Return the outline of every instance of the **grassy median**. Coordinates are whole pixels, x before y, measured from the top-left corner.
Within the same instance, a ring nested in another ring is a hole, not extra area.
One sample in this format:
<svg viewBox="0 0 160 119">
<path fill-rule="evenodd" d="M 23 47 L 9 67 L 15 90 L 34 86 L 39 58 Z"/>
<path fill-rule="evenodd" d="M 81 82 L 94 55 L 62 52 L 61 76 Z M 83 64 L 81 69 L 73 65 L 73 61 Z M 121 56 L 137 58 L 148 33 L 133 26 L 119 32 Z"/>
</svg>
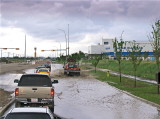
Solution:
<svg viewBox="0 0 160 119">
<path fill-rule="evenodd" d="M 101 71 L 97 71 L 96 74 L 94 71 L 90 71 L 91 74 L 95 76 L 96 76 L 97 79 L 101 81 L 106 82 L 110 85 L 122 90 L 129 92 L 134 95 L 142 98 L 155 103 L 160 105 L 160 94 L 157 94 L 157 85 L 144 82 L 140 81 L 137 81 L 137 87 L 134 87 L 134 80 L 127 78 L 122 77 L 122 81 L 120 84 L 119 77 L 114 75 L 109 75 L 111 76 L 107 77 L 106 73 Z"/>
<path fill-rule="evenodd" d="M 137 70 L 137 76 L 140 77 L 152 80 L 156 80 L 157 65 L 156 65 L 155 61 L 142 61 L 142 62 L 139 66 Z M 106 59 L 104 60 L 100 60 L 100 61 L 97 66 L 97 67 L 105 69 L 108 69 L 114 71 L 119 72 L 118 64 L 117 60 L 110 60 Z M 121 66 L 122 72 L 122 73 L 132 75 L 134 75 L 134 72 L 132 63 L 128 60 L 122 60 Z M 92 60 L 85 60 L 87 61 L 82 61 L 88 63 L 92 63 Z"/>
</svg>

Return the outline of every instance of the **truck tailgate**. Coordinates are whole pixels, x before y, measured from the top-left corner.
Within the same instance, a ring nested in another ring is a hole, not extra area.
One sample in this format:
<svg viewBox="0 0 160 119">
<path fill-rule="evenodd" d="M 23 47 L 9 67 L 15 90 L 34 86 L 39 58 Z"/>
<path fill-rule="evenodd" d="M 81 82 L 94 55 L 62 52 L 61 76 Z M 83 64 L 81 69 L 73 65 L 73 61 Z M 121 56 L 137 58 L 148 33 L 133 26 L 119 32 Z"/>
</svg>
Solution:
<svg viewBox="0 0 160 119">
<path fill-rule="evenodd" d="M 31 87 L 25 86 L 27 87 L 16 87 L 19 88 L 19 95 L 15 97 L 22 98 L 43 98 L 43 99 L 47 98 L 51 98 L 52 97 L 51 94 L 51 89 L 53 88 L 49 87 L 33 87 L 35 86 Z"/>
</svg>

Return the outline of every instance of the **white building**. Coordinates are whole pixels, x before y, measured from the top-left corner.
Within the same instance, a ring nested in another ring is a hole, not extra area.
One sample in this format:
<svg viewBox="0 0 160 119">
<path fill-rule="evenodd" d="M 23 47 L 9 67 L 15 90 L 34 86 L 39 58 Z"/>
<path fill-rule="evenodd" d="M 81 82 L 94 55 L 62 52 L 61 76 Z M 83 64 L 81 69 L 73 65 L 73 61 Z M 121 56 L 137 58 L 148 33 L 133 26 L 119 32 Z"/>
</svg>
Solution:
<svg viewBox="0 0 160 119">
<path fill-rule="evenodd" d="M 114 56 L 113 40 L 115 39 L 102 39 L 102 43 L 97 45 L 92 45 L 88 47 L 88 53 L 89 55 L 98 54 L 105 54 L 109 56 Z M 151 44 L 148 40 L 148 42 L 146 41 L 138 41 L 136 42 L 142 49 L 142 53 L 147 52 L 148 52 L 148 54 L 152 56 L 153 54 L 153 52 Z M 126 44 L 123 49 L 122 55 L 124 55 L 124 56 L 128 54 L 127 49 L 131 49 L 131 44 L 128 40 L 128 42 L 126 42 Z"/>
</svg>

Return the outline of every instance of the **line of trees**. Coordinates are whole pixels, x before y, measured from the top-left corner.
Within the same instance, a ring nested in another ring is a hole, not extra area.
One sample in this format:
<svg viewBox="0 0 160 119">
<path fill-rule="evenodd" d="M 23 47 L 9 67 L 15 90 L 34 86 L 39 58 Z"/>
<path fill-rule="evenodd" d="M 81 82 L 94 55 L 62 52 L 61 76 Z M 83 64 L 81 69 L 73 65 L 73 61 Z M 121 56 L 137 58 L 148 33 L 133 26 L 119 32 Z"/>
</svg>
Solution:
<svg viewBox="0 0 160 119">
<path fill-rule="evenodd" d="M 127 49 L 128 55 L 127 54 L 128 59 L 132 62 L 134 72 L 135 80 L 134 87 L 136 87 L 136 83 L 137 69 L 141 63 L 144 58 L 145 60 L 148 56 L 148 54 L 146 51 L 143 55 L 142 52 L 142 48 L 135 42 L 137 41 L 130 41 L 129 43 L 131 47 L 131 49 Z M 153 26 L 152 24 L 152 31 L 150 36 L 149 34 L 149 39 L 152 45 L 153 53 L 154 56 L 156 60 L 157 68 L 157 72 L 160 72 L 160 20 L 159 20 L 155 22 Z M 120 81 L 121 83 L 121 63 L 123 55 L 122 56 L 123 48 L 126 44 L 127 43 L 123 41 L 122 35 L 121 34 L 121 39 L 119 40 L 118 41 L 115 37 L 115 40 L 113 42 L 113 46 L 115 53 L 115 57 L 117 58 L 115 58 L 118 62 Z M 158 86 L 158 94 L 159 92 L 159 84 Z"/>
<path fill-rule="evenodd" d="M 75 59 L 76 62 L 78 62 L 82 59 L 85 58 L 85 54 L 81 51 L 74 53 L 66 57 L 67 56 L 63 56 L 63 55 L 56 59 L 57 61 L 62 62 L 65 64 L 66 63 L 68 58 L 72 58 Z"/>
</svg>

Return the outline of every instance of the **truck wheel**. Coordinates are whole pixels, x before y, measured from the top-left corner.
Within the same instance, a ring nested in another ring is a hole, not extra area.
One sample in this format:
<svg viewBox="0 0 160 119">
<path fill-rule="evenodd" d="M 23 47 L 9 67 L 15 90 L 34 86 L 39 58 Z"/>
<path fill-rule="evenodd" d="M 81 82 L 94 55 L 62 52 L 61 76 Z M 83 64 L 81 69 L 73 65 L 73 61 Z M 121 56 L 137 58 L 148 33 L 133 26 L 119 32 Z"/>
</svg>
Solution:
<svg viewBox="0 0 160 119">
<path fill-rule="evenodd" d="M 49 108 L 53 114 L 54 112 L 54 101 L 52 101 L 49 106 Z"/>
<path fill-rule="evenodd" d="M 15 105 L 15 107 L 21 107 L 21 103 L 20 102 L 16 102 Z"/>
<path fill-rule="evenodd" d="M 80 72 L 79 71 L 78 76 L 80 76 Z"/>
</svg>

